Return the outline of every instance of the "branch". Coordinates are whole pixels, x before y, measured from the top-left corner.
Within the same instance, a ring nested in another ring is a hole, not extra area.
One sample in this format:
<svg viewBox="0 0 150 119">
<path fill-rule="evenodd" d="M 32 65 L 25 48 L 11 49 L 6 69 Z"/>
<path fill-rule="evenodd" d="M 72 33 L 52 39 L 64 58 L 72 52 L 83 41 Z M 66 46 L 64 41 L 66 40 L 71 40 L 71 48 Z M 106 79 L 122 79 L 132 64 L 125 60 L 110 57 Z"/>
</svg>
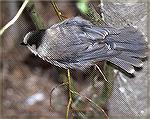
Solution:
<svg viewBox="0 0 150 119">
<path fill-rule="evenodd" d="M 66 119 L 68 119 L 69 115 L 69 111 L 71 106 L 72 100 L 71 86 L 71 81 L 70 70 L 68 68 L 68 81 L 69 95 L 69 101 L 67 107 L 66 115 Z"/>
<path fill-rule="evenodd" d="M 29 3 L 26 8 L 29 13 L 30 16 L 33 22 L 36 27 L 37 30 L 40 30 L 45 28 L 45 27 L 44 23 L 42 19 L 39 15 L 35 8 L 35 6 L 33 2 L 29 2 Z"/>
<path fill-rule="evenodd" d="M 53 0 L 51 0 L 51 3 L 58 17 L 60 21 L 61 21 L 65 20 L 63 19 L 61 11 L 59 10 L 57 5 L 55 1 Z"/>
<path fill-rule="evenodd" d="M 25 0 L 21 7 L 13 19 L 7 23 L 4 27 L 0 29 L 0 36 L 3 34 L 6 29 L 7 29 L 16 22 L 19 17 L 22 13 L 26 6 L 30 0 Z"/>
</svg>

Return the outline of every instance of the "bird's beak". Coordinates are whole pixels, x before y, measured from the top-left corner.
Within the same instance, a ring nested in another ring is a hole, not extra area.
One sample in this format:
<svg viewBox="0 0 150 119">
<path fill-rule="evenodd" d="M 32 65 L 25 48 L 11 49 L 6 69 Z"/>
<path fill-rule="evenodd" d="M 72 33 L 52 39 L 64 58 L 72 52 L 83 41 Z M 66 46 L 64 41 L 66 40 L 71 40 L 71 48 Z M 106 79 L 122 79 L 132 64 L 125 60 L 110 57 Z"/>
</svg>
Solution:
<svg viewBox="0 0 150 119">
<path fill-rule="evenodd" d="M 25 46 L 28 44 L 25 44 L 23 41 L 22 43 L 19 44 Z"/>
</svg>

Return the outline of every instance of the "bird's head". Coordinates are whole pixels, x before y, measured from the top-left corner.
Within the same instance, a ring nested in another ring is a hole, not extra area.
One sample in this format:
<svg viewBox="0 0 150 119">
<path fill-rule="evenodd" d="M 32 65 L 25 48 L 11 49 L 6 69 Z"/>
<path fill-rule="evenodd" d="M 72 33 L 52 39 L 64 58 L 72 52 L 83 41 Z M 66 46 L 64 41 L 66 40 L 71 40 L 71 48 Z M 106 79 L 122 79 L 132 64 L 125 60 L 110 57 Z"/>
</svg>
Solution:
<svg viewBox="0 0 150 119">
<path fill-rule="evenodd" d="M 44 30 L 39 30 L 41 31 L 32 31 L 26 34 L 22 43 L 20 43 L 21 45 L 26 46 L 35 54 L 37 54 L 36 49 L 37 51 L 37 48 L 41 45 L 42 39 L 44 35 Z"/>
</svg>

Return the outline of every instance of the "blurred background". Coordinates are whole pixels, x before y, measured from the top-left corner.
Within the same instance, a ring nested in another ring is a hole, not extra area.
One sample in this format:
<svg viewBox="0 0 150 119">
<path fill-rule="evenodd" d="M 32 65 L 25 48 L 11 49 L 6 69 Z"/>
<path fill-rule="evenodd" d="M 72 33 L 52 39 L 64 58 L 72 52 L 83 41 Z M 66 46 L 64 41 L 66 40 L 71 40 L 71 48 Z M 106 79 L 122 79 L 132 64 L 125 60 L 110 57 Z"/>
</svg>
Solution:
<svg viewBox="0 0 150 119">
<path fill-rule="evenodd" d="M 63 86 L 54 90 L 51 98 L 51 102 L 54 108 L 50 108 L 50 93 L 53 88 L 67 80 L 67 72 L 66 70 L 52 65 L 32 54 L 27 48 L 20 45 L 25 35 L 30 31 L 36 29 L 36 28 L 26 8 L 17 21 L 9 28 L 5 31 L 0 40 L 0 65 L 1 63 L 0 71 L 1 93 L 0 91 L 1 99 L 1 113 L 2 117 L 11 118 L 39 118 L 43 119 L 47 118 L 52 119 L 61 119 L 65 118 L 66 108 L 68 101 L 68 91 L 66 86 Z M 113 82 L 111 85 L 112 88 L 107 99 L 102 100 L 101 95 L 105 89 L 105 84 L 100 74 L 96 74 L 92 78 L 91 74 L 93 67 L 84 72 L 71 70 L 71 76 L 74 82 L 75 87 L 79 93 L 93 100 L 101 106 L 111 118 L 118 119 L 124 118 L 131 119 L 136 118 L 145 119 L 148 114 L 149 105 L 148 101 L 148 61 L 145 61 L 143 69 L 135 73 L 135 77 L 129 77 L 116 69 L 114 71 L 113 69 L 114 77 L 112 77 Z M 116 0 L 112 1 L 106 0 L 105 1 L 95 0 L 90 1 L 86 0 L 58 0 L 56 3 L 63 16 L 67 18 L 75 16 L 82 16 L 88 18 L 82 11 L 88 6 L 84 3 L 91 2 L 98 14 L 102 13 L 104 20 L 110 25 L 116 27 L 122 27 L 129 23 L 136 27 L 144 33 L 147 38 L 148 36 L 147 27 L 148 3 L 145 1 L 141 2 L 138 0 L 122 0 L 120 1 Z M 74 118 L 81 119 L 79 118 L 94 119 L 104 118 L 103 114 L 93 108 L 92 104 L 80 97 L 76 97 L 71 107 L 80 107 L 80 109 L 72 110 Z M 34 1 L 35 9 L 44 22 L 46 28 L 56 23 L 60 22 L 56 13 L 50 1 L 38 0 Z M 0 29 L 14 17 L 24 1 L 7 0 L 5 1 L 1 0 L 0 3 Z M 98 64 L 103 68 L 103 62 Z M 93 80 L 95 81 L 93 85 Z"/>
</svg>

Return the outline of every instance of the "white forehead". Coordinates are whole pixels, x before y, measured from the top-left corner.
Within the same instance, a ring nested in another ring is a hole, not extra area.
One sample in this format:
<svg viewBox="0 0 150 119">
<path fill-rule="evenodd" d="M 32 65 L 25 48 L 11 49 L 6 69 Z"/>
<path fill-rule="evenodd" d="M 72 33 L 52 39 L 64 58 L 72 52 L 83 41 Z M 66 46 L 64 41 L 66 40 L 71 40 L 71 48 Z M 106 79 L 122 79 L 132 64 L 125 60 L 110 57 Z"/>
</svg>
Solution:
<svg viewBox="0 0 150 119">
<path fill-rule="evenodd" d="M 26 44 L 31 35 L 35 34 L 33 32 L 32 30 L 31 32 L 27 33 L 24 38 L 23 42 Z"/>
</svg>

